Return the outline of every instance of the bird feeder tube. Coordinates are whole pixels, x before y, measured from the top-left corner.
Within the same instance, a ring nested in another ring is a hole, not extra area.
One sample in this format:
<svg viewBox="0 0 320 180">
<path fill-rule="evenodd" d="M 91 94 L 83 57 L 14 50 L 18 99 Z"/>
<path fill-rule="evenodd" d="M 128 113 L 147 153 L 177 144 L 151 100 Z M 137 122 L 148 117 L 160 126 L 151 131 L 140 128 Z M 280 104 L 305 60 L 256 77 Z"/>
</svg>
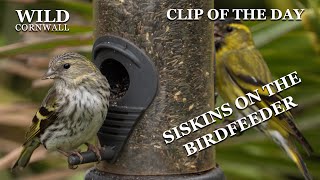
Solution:
<svg viewBox="0 0 320 180">
<path fill-rule="evenodd" d="M 94 61 L 109 81 L 112 93 L 115 93 L 109 108 L 123 108 L 121 113 L 126 114 L 124 107 L 134 109 L 133 104 L 140 102 L 141 111 L 135 111 L 137 115 L 131 126 L 132 130 L 119 149 L 115 146 L 116 155 L 112 160 L 102 161 L 94 168 L 88 171 L 85 179 L 134 179 L 179 179 L 223 179 L 223 174 L 216 166 L 214 147 L 199 152 L 195 155 L 188 157 L 183 145 L 214 130 L 214 127 L 208 127 L 175 141 L 171 144 L 166 145 L 162 136 L 163 132 L 214 108 L 214 59 L 213 23 L 206 18 L 202 18 L 198 21 L 169 21 L 166 16 L 167 10 L 173 8 L 201 8 L 206 12 L 213 7 L 213 1 L 207 0 L 200 0 L 196 1 L 190 0 L 175 1 L 165 0 L 94 0 L 95 32 Z M 100 143 L 104 145 L 108 143 L 105 137 L 111 137 L 111 135 L 105 136 L 99 136 Z M 140 87 L 139 91 L 132 90 Z M 142 78 L 137 78 L 142 73 Z M 107 119 L 104 125 L 108 125 Z"/>
</svg>

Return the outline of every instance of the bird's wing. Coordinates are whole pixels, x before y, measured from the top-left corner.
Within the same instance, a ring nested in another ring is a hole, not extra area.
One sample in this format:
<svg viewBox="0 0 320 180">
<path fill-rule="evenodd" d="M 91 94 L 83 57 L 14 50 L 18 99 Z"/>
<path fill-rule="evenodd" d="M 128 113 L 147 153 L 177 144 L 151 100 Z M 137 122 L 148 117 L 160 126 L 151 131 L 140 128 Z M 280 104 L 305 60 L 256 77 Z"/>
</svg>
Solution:
<svg viewBox="0 0 320 180">
<path fill-rule="evenodd" d="M 48 92 L 48 93 L 41 106 L 35 115 L 32 121 L 32 124 L 26 134 L 26 139 L 24 144 L 28 142 L 36 136 L 37 136 L 53 122 L 54 122 L 57 117 L 57 109 L 56 96 L 56 92 L 54 88 L 51 88 Z"/>
<path fill-rule="evenodd" d="M 230 55 L 230 57 L 225 59 L 224 66 L 228 74 L 237 86 L 245 93 L 252 92 L 257 89 L 262 100 L 260 104 L 261 108 L 267 107 L 271 104 L 282 99 L 282 98 L 278 93 L 270 97 L 267 89 L 262 90 L 262 86 L 269 83 L 273 81 L 271 73 L 267 65 L 263 59 L 259 51 L 254 48 L 247 48 L 249 49 L 244 49 L 239 52 Z M 288 111 L 287 117 L 292 120 L 292 115 Z M 276 89 L 271 86 L 272 92 L 277 92 Z M 262 102 L 268 103 L 261 105 Z"/>
<path fill-rule="evenodd" d="M 270 97 L 268 92 L 266 88 L 263 90 L 261 87 L 273 81 L 273 79 L 270 71 L 259 51 L 254 48 L 247 48 L 249 49 L 244 49 L 235 53 L 230 53 L 223 63 L 226 70 L 228 74 L 235 84 L 242 90 L 244 94 L 255 91 L 257 89 L 262 99 L 272 103 L 281 100 L 282 98 L 278 93 Z M 276 89 L 271 86 L 272 92 L 277 92 Z M 286 115 L 292 119 L 291 113 Z M 260 108 L 266 107 L 270 104 L 265 104 L 265 106 Z"/>
<path fill-rule="evenodd" d="M 267 65 L 264 61 L 261 55 L 256 49 L 252 48 L 247 48 L 249 49 L 244 49 L 235 53 L 230 53 L 226 59 L 225 57 L 224 66 L 228 72 L 231 77 L 236 79 L 237 83 L 241 83 L 238 85 L 247 90 L 252 91 L 272 81 L 272 76 L 269 70 Z"/>
<path fill-rule="evenodd" d="M 274 102 L 282 100 L 281 94 L 276 94 L 270 97 L 267 90 L 262 90 L 261 86 L 266 84 L 272 82 L 272 76 L 269 70 L 267 65 L 264 61 L 259 51 L 254 48 L 248 48 L 236 53 L 230 54 L 228 58 L 225 58 L 224 65 L 228 74 L 235 84 L 245 93 L 252 92 L 257 89 L 262 100 L 262 101 L 255 103 L 261 109 L 269 106 Z M 293 116 L 289 111 L 285 111 L 284 113 L 277 116 L 277 118 L 273 118 L 272 124 L 280 131 L 288 133 L 292 135 L 304 146 L 307 151 L 312 152 L 311 147 L 300 131 L 298 130 L 293 121 Z M 271 89 L 276 92 L 275 88 Z"/>
</svg>

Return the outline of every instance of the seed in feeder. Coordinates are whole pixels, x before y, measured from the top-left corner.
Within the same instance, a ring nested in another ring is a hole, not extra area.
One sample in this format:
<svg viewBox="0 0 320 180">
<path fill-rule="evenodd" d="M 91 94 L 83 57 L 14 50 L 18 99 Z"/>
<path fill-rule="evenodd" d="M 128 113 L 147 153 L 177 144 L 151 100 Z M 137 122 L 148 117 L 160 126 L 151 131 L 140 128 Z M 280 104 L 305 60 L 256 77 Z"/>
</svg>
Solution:
<svg viewBox="0 0 320 180">
<path fill-rule="evenodd" d="M 169 25 L 168 27 L 167 25 L 166 28 L 165 32 L 168 32 L 170 29 Z"/>
<path fill-rule="evenodd" d="M 179 92 L 175 93 L 174 98 L 177 102 L 179 98 L 178 96 L 180 96 L 182 94 L 181 91 L 177 91 Z"/>
<path fill-rule="evenodd" d="M 191 111 L 193 109 L 194 105 L 195 104 L 193 104 L 189 106 L 188 110 Z"/>
</svg>

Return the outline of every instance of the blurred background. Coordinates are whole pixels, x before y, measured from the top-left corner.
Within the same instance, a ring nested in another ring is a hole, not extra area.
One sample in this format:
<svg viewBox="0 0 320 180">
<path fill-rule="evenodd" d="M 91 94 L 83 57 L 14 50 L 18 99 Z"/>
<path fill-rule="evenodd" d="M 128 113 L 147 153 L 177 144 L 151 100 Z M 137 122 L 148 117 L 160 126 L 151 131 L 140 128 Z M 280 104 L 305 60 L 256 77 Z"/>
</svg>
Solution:
<svg viewBox="0 0 320 180">
<path fill-rule="evenodd" d="M 90 58 L 93 41 L 93 29 L 94 23 L 92 19 L 93 10 L 91 1 L 81 0 L 66 1 L 62 0 L 45 1 L 37 0 L 0 0 L 0 7 L 1 15 L 0 20 L 0 156 L 0 179 L 44 179 L 48 180 L 63 179 L 73 180 L 82 179 L 85 172 L 92 165 L 82 165 L 76 170 L 71 170 L 67 168 L 66 158 L 56 153 L 47 153 L 43 148 L 39 148 L 33 156 L 31 164 L 23 171 L 17 174 L 12 174 L 9 169 L 20 152 L 26 130 L 30 124 L 33 116 L 41 102 L 52 82 L 39 80 L 41 76 L 45 71 L 51 57 L 66 51 L 73 51 L 78 52 Z M 283 96 L 291 95 L 299 105 L 293 112 L 298 127 L 313 146 L 316 155 L 309 157 L 302 153 L 314 179 L 320 179 L 320 110 L 320 55 L 320 40 L 320 19 L 317 0 L 302 1 L 294 0 L 265 0 L 261 1 L 251 0 L 244 1 L 232 0 L 225 1 L 215 0 L 215 8 L 277 8 L 282 9 L 303 8 L 308 9 L 304 14 L 303 21 L 271 21 L 245 22 L 252 30 L 256 44 L 261 51 L 275 79 L 297 70 L 302 80 L 301 84 L 284 92 Z M 252 129 L 240 136 L 231 138 L 217 145 L 217 161 L 228 179 L 303 179 L 295 165 L 277 145 L 260 133 Z M 70 32 L 48 33 L 19 33 L 14 30 L 15 24 L 19 23 L 15 9 L 66 9 L 70 14 L 68 25 Z M 223 102 L 218 98 L 218 105 Z"/>
</svg>

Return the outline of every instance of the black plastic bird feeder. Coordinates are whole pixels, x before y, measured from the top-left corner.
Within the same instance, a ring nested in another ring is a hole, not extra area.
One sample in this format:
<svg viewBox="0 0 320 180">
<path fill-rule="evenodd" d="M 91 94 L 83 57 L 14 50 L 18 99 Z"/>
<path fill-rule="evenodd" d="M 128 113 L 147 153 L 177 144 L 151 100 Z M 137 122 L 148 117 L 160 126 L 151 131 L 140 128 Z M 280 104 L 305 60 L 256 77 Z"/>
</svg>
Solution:
<svg viewBox="0 0 320 180">
<path fill-rule="evenodd" d="M 201 0 L 197 1 L 191 0 L 174 1 L 168 0 L 95 0 L 94 4 L 95 12 L 95 41 L 93 49 L 93 61 L 109 81 L 111 88 L 111 101 L 107 117 L 98 134 L 99 140 L 102 147 L 102 161 L 87 172 L 85 179 L 105 179 L 120 180 L 133 179 L 150 180 L 157 179 L 180 180 L 206 180 L 223 179 L 223 173 L 216 165 L 213 147 L 202 151 L 193 156 L 188 157 L 182 145 L 212 131 L 214 127 L 209 127 L 198 132 L 193 133 L 176 141 L 172 144 L 166 145 L 162 136 L 163 132 L 214 108 L 213 51 L 214 47 L 213 34 L 213 23 L 206 18 L 196 21 L 169 21 L 166 16 L 168 9 L 177 8 L 181 9 L 196 8 L 201 8 L 206 12 L 213 7 L 213 2 L 209 0 Z M 84 162 L 97 161 L 93 152 L 85 152 L 84 157 Z M 69 163 L 75 165 L 79 163 L 77 157 L 69 158 Z"/>
<path fill-rule="evenodd" d="M 123 146 L 134 128 L 135 125 L 140 117 L 149 106 L 153 100 L 156 94 L 158 86 L 158 75 L 152 61 L 136 46 L 123 38 L 112 36 L 104 36 L 96 40 L 93 50 L 94 62 L 104 75 L 108 78 L 111 89 L 111 101 L 106 120 L 98 134 L 99 139 L 102 146 L 112 147 L 115 151 L 115 154 L 111 160 L 112 163 L 116 160 Z"/>
</svg>

